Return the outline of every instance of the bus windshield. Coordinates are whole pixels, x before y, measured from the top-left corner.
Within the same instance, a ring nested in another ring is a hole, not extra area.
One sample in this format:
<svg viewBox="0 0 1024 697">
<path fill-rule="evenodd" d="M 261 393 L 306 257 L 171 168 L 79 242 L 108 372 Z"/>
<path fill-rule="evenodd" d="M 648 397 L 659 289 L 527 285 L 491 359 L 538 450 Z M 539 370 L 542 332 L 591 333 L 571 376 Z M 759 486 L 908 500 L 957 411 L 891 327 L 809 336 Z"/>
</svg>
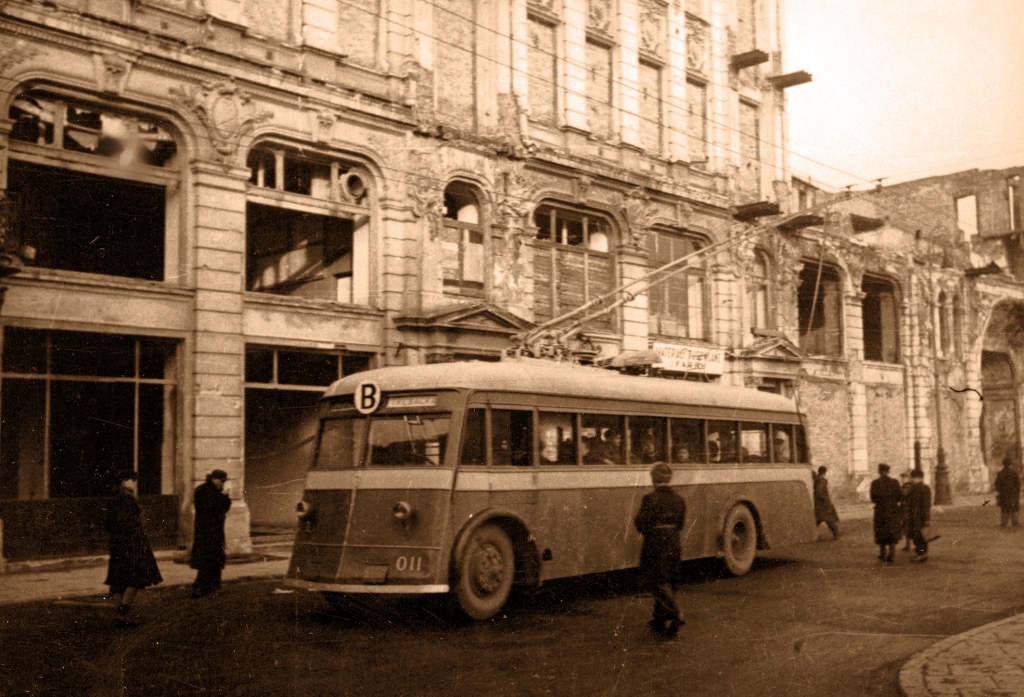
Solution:
<svg viewBox="0 0 1024 697">
<path fill-rule="evenodd" d="M 331 419 L 322 422 L 319 446 L 313 470 L 332 470 L 349 469 L 364 466 L 388 467 L 403 466 L 438 466 L 444 463 L 451 419 L 450 414 L 436 415 L 405 415 L 383 416 Z M 364 454 L 368 449 L 368 458 L 364 460 Z"/>
</svg>

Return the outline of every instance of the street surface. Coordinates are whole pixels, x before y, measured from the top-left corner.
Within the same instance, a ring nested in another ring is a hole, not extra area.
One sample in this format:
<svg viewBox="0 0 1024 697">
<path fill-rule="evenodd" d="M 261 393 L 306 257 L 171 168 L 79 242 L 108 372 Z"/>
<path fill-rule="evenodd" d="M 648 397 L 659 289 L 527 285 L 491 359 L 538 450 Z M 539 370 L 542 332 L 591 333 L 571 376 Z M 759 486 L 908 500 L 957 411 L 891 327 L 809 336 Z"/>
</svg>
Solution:
<svg viewBox="0 0 1024 697">
<path fill-rule="evenodd" d="M 186 586 L 145 590 L 138 607 L 146 623 L 133 629 L 116 627 L 111 606 L 99 597 L 0 606 L 0 697 L 19 695 L 232 695 L 385 695 L 389 697 L 436 695 L 557 696 L 770 695 L 789 697 L 900 695 L 897 677 L 901 666 L 918 652 L 948 636 L 1000 619 L 1023 609 L 1024 533 L 998 529 L 998 511 L 991 504 L 933 514 L 938 539 L 927 562 L 915 565 L 902 550 L 891 567 L 877 561 L 868 519 L 843 522 L 843 538 L 833 542 L 822 525 L 822 541 L 759 558 L 753 571 L 742 579 L 724 576 L 715 562 L 688 563 L 680 597 L 687 621 L 676 641 L 656 640 L 646 629 L 652 599 L 636 594 L 636 574 L 629 572 L 548 584 L 537 596 L 515 600 L 504 614 L 484 623 L 459 622 L 438 603 L 386 599 L 335 610 L 314 594 L 283 592 L 274 580 L 232 581 L 215 597 L 191 600 Z"/>
</svg>

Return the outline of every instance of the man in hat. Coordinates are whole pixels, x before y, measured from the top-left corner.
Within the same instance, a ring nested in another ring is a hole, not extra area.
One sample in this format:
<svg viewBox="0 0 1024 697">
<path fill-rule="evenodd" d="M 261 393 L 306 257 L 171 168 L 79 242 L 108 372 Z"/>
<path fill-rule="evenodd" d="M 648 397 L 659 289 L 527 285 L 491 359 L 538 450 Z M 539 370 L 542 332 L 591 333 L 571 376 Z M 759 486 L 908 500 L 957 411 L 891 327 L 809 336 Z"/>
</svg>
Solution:
<svg viewBox="0 0 1024 697">
<path fill-rule="evenodd" d="M 205 596 L 219 589 L 221 585 L 221 575 L 226 559 L 224 549 L 225 539 L 224 526 L 226 514 L 231 506 L 230 496 L 224 491 L 228 477 L 226 471 L 215 469 L 207 475 L 205 483 L 197 487 L 194 492 L 195 524 L 190 566 L 198 572 L 193 586 L 192 597 L 197 598 Z"/>
<path fill-rule="evenodd" d="M 919 469 L 914 469 L 911 473 L 911 485 L 906 493 L 905 502 L 907 521 L 907 535 L 914 544 L 917 562 L 927 560 L 928 543 L 923 530 L 929 525 L 930 519 L 931 495 L 930 487 L 924 483 L 924 472 Z"/>
<path fill-rule="evenodd" d="M 684 621 L 675 600 L 675 587 L 681 555 L 680 532 L 685 523 L 686 503 L 669 485 L 673 474 L 670 466 L 661 462 L 651 469 L 651 477 L 655 487 L 654 491 L 645 495 L 634 521 L 635 527 L 643 537 L 640 559 L 641 578 L 653 591 L 655 600 L 653 614 L 649 625 L 656 634 L 667 637 L 675 636 Z"/>
<path fill-rule="evenodd" d="M 899 505 L 903 498 L 899 483 L 889 476 L 890 466 L 881 462 L 878 466 L 879 477 L 871 482 L 870 489 L 870 499 L 875 506 L 874 513 L 874 533 L 875 541 L 880 550 L 879 559 L 887 563 L 893 563 L 895 547 L 901 536 L 901 520 Z"/>
<path fill-rule="evenodd" d="M 828 487 L 826 466 L 820 466 L 815 475 L 812 470 L 813 484 L 813 497 L 816 526 L 825 523 L 835 539 L 839 538 L 838 524 L 839 520 L 837 512 L 831 500 Z"/>
</svg>

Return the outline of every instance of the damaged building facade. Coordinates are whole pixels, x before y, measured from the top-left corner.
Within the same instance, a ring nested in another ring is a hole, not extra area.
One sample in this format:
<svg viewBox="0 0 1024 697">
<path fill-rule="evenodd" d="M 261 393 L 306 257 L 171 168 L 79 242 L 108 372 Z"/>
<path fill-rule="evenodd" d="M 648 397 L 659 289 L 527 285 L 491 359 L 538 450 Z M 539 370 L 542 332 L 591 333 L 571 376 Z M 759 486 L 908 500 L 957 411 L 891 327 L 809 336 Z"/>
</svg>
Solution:
<svg viewBox="0 0 1024 697">
<path fill-rule="evenodd" d="M 521 336 L 671 261 L 700 252 L 686 268 L 585 322 L 568 338 L 572 354 L 599 363 L 627 363 L 671 377 L 742 385 L 794 396 L 808 415 L 815 462 L 831 466 L 836 488 L 857 489 L 880 460 L 902 470 L 918 460 L 932 475 L 943 447 L 953 489 L 983 489 L 993 462 L 1020 442 L 1020 379 L 1014 376 L 1019 223 L 985 218 L 992 179 L 943 190 L 925 209 L 944 211 L 930 227 L 888 212 L 907 200 L 895 187 L 842 200 L 787 176 L 785 90 L 810 79 L 805 72 L 783 72 L 780 10 L 775 0 L 206 0 L 55 0 L 46 4 L 8 0 L 0 11 L 0 232 L 3 236 L 0 377 L 0 506 L 4 555 L 10 560 L 103 550 L 102 512 L 115 470 L 137 470 L 142 504 L 154 543 L 168 548 L 190 543 L 192 490 L 212 468 L 226 469 L 234 485 L 227 529 L 229 554 L 248 552 L 254 532 L 291 529 L 313 445 L 315 405 L 324 388 L 338 377 L 382 365 L 497 359 Z M 975 195 L 978 232 L 958 238 L 956 209 Z M 1013 418 L 990 406 L 1013 403 Z M 544 342 L 519 348 L 541 354 Z"/>
</svg>

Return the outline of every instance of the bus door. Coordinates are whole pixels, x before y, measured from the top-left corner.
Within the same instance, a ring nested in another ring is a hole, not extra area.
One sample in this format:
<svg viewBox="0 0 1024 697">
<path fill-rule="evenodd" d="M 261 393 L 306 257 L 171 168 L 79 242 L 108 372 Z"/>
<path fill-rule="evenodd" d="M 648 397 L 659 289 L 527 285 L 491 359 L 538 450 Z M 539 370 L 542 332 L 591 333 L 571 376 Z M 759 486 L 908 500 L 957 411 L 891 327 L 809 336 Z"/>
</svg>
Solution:
<svg viewBox="0 0 1024 697">
<path fill-rule="evenodd" d="M 338 418 L 323 419 L 316 460 L 307 480 L 306 504 L 311 510 L 302 517 L 289 576 L 332 586 L 320 589 L 344 592 L 381 592 L 381 585 L 392 585 L 409 592 L 446 591 L 448 564 L 440 553 L 449 509 L 455 470 L 448 465 L 448 444 L 452 420 L 450 411 L 442 411 L 456 395 L 384 396 L 382 406 L 365 416 L 350 408 Z"/>
</svg>

